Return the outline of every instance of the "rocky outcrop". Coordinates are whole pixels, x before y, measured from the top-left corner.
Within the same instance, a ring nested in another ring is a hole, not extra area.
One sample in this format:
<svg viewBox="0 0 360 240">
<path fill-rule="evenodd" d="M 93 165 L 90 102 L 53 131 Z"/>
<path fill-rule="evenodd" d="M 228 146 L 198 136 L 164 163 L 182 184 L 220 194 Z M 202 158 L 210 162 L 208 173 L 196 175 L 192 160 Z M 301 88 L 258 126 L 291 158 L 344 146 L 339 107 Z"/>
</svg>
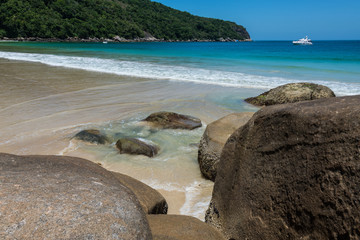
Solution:
<svg viewBox="0 0 360 240">
<path fill-rule="evenodd" d="M 360 239 L 360 191 L 359 187 L 360 173 L 360 95 L 350 97 L 332 98 L 266 107 L 257 112 L 248 123 L 236 131 L 228 140 L 223 150 L 218 168 L 211 204 L 206 216 L 206 221 L 221 230 L 228 239 Z"/>
<path fill-rule="evenodd" d="M 148 219 L 153 236 L 154 240 L 218 240 L 225 240 L 225 238 L 217 231 L 213 228 L 207 225 L 203 222 L 195 218 L 187 216 L 171 215 L 148 215 Z"/>
<path fill-rule="evenodd" d="M 118 181 L 113 174 L 94 163 L 80 158 L 51 156 L 18 156 L 7 154 L 0 154 L 0 212 L 1 216 L 0 227 L 0 239 L 153 239 L 145 213 L 133 192 Z"/>
<path fill-rule="evenodd" d="M 208 240 L 220 240 L 224 238 L 218 231 L 197 219 L 188 216 L 172 215 L 166 215 L 167 207 L 166 201 L 158 192 L 137 180 L 122 174 L 108 171 L 96 164 L 81 158 L 52 156 L 22 156 L 0 153 L 0 239 L 131 239 L 185 240 L 189 239 Z M 145 212 L 151 214 L 146 216 Z"/>
<path fill-rule="evenodd" d="M 326 98 L 335 97 L 334 92 L 330 89 L 328 87 L 316 84 L 310 83 L 292 83 L 283 85 L 266 92 L 258 96 L 245 99 L 245 101 L 251 104 L 258 106 L 266 106 L 278 104 L 291 103 L 302 101 L 319 99 Z"/>
<path fill-rule="evenodd" d="M 120 183 L 129 188 L 137 197 L 140 203 L 144 210 L 148 214 L 166 214 L 168 209 L 168 205 L 164 197 L 157 191 L 145 184 L 133 178 L 123 174 L 119 173 L 113 172 L 114 176 L 118 179 Z"/>
<path fill-rule="evenodd" d="M 218 163 L 220 159 L 220 155 L 224 145 L 232 133 L 240 127 L 247 123 L 254 113 L 242 112 L 244 113 L 234 113 L 226 116 L 218 120 L 211 123 L 207 126 L 205 131 L 201 139 L 198 152 L 198 160 L 201 171 L 204 177 L 213 181 L 215 180 L 216 174 L 216 170 Z"/>
<path fill-rule="evenodd" d="M 94 129 L 87 129 L 89 130 L 85 130 L 81 131 L 74 136 L 74 139 L 81 140 L 87 142 L 98 144 L 105 144 L 110 141 L 108 139 L 108 138 L 98 130 Z"/>
<path fill-rule="evenodd" d="M 169 112 L 158 112 L 152 114 L 142 121 L 144 121 L 150 123 L 155 127 L 159 128 L 168 129 L 186 129 L 191 130 L 202 126 L 201 120 L 197 118 L 191 116 L 178 114 L 177 113 Z"/>
<path fill-rule="evenodd" d="M 123 139 L 119 139 L 116 143 L 116 147 L 119 149 L 121 154 L 122 154 L 144 155 L 150 157 L 154 157 L 158 152 L 159 151 L 159 147 L 152 143 L 148 141 L 144 141 L 139 139 L 133 138 L 121 138 Z"/>
</svg>

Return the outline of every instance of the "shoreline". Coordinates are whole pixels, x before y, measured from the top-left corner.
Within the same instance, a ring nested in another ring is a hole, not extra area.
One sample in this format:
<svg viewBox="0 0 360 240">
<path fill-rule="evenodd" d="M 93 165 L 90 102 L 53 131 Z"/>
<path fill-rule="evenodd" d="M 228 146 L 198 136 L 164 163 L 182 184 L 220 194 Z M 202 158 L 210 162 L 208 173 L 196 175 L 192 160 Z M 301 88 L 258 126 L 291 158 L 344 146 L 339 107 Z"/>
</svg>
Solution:
<svg viewBox="0 0 360 240">
<path fill-rule="evenodd" d="M 322 85 L 329 86 L 339 96 L 351 95 L 360 91 L 360 87 L 357 83 L 359 74 L 356 65 L 356 59 L 350 60 L 346 55 L 342 57 L 337 53 L 330 53 L 326 61 L 322 60 L 321 50 L 328 45 L 332 47 L 337 44 L 323 43 L 310 48 L 301 49 L 287 43 L 257 42 L 247 44 L 225 43 L 150 43 L 112 43 L 108 44 L 98 43 L 62 43 L 20 42 L 0 42 L 1 48 L 0 57 L 10 59 L 45 63 L 49 65 L 69 67 L 93 71 L 112 73 L 129 76 L 180 81 L 187 81 L 242 88 L 255 88 L 265 91 L 278 86 L 293 82 L 311 82 Z M 296 54 L 303 51 L 304 56 L 293 60 L 288 53 L 274 52 L 270 48 L 281 49 L 286 49 Z M 265 51 L 268 56 L 262 57 L 258 55 L 256 49 Z M 312 61 L 325 61 L 318 68 Z M 353 45 L 347 43 L 343 45 L 345 50 Z M 337 63 L 337 57 L 344 60 Z M 316 55 L 312 54 L 312 50 L 316 50 Z M 212 49 L 207 54 L 206 49 Z M 146 49 L 142 54 L 141 49 Z"/>
<path fill-rule="evenodd" d="M 126 39 L 118 36 L 111 38 L 85 38 L 69 37 L 65 39 L 55 38 L 46 38 L 30 37 L 26 37 L 10 38 L 4 37 L 0 39 L 0 42 L 70 42 L 79 43 L 77 42 L 85 43 L 83 42 L 96 43 L 115 43 L 138 42 L 252 42 L 252 39 L 246 39 L 242 40 L 226 38 L 227 39 L 221 38 L 217 40 L 204 39 L 174 40 L 168 40 L 152 38 L 144 38 Z"/>
</svg>

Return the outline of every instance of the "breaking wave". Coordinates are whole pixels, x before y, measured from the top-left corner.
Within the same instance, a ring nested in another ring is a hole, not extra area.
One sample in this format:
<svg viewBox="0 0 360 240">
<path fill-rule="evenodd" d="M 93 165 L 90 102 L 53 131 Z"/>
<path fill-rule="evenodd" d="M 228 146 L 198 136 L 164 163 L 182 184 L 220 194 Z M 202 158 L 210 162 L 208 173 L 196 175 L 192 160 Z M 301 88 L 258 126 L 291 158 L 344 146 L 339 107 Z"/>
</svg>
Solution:
<svg viewBox="0 0 360 240">
<path fill-rule="evenodd" d="M 183 66 L 167 65 L 156 63 L 152 63 L 111 59 L 87 57 L 67 56 L 47 54 L 8 52 L 0 52 L 0 58 L 42 63 L 52 66 L 71 68 L 92 71 L 115 74 L 123 76 L 139 77 L 143 78 L 160 79 L 192 82 L 204 84 L 210 84 L 242 88 L 270 89 L 291 82 L 302 82 L 305 80 L 290 79 L 279 77 L 271 77 L 226 71 L 187 67 Z M 360 85 L 356 83 L 348 83 L 332 81 L 312 80 L 308 80 L 314 83 L 325 85 L 329 87 L 338 95 L 353 95 L 360 93 Z"/>
</svg>

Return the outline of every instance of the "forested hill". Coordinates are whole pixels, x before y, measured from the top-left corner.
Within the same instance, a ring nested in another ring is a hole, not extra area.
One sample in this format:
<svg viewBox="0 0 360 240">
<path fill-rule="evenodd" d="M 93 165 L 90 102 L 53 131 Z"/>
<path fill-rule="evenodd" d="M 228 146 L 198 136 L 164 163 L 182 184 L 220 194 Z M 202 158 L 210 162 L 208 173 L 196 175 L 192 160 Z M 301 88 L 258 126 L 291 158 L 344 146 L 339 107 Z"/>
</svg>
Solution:
<svg viewBox="0 0 360 240">
<path fill-rule="evenodd" d="M 240 40 L 249 39 L 250 37 L 245 28 L 232 22 L 215 19 L 199 17 L 167 7 L 159 3 L 148 0 L 0 0 L 0 39 L 5 37 L 12 38 L 24 37 L 53 38 L 65 39 L 70 37 L 87 38 L 112 38 L 116 36 L 127 39 L 146 38 L 153 38 L 164 40 L 205 40 L 234 39 Z"/>
</svg>

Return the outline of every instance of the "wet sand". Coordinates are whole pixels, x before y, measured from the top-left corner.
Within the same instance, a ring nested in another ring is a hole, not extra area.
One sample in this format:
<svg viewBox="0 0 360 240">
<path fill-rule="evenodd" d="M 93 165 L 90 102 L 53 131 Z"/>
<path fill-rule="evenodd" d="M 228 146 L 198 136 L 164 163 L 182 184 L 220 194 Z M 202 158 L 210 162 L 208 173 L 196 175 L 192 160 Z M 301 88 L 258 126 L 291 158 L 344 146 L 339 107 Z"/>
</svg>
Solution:
<svg viewBox="0 0 360 240">
<path fill-rule="evenodd" d="M 0 152 L 16 154 L 52 154 L 82 157 L 101 164 L 107 169 L 120 172 L 136 178 L 160 191 L 169 202 L 169 213 L 193 215 L 203 220 L 204 212 L 210 199 L 213 183 L 202 178 L 197 163 L 197 148 L 189 144 L 198 142 L 207 124 L 234 111 L 256 111 L 256 109 L 242 102 L 241 99 L 258 94 L 260 90 L 226 88 L 227 87 L 152 79 L 143 79 L 57 67 L 52 67 L 42 64 L 0 59 Z M 119 132 L 148 137 L 163 144 L 159 156 L 152 159 L 142 156 L 120 155 L 113 144 L 104 146 L 87 144 L 71 139 L 78 131 L 90 128 L 96 128 L 115 136 Z M 155 111 L 173 111 L 198 117 L 203 121 L 204 127 L 190 132 L 170 130 L 154 133 L 147 128 L 139 127 L 139 121 Z M 238 110 L 221 103 L 231 101 L 234 97 L 240 99 Z"/>
</svg>

